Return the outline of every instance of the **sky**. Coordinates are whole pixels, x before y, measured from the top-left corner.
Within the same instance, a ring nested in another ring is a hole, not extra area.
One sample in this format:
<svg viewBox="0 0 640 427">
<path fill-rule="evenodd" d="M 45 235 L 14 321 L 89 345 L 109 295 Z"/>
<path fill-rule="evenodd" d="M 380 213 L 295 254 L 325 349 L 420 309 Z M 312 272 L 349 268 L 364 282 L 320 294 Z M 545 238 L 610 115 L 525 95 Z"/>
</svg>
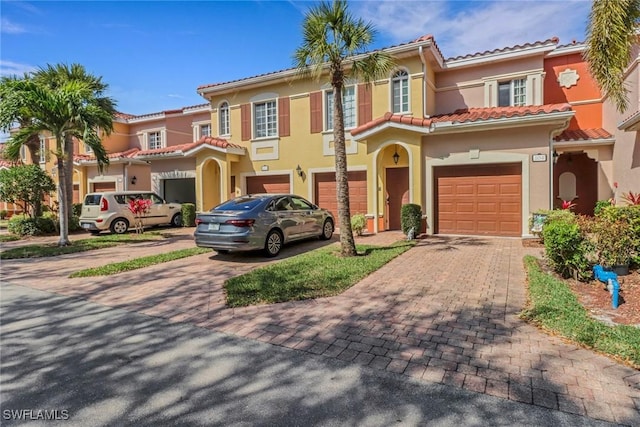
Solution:
<svg viewBox="0 0 640 427">
<path fill-rule="evenodd" d="M 91 73 L 102 77 L 109 86 L 108 95 L 115 99 L 118 111 L 138 115 L 206 103 L 197 93 L 197 86 L 228 81 L 293 67 L 292 54 L 302 40 L 302 24 L 305 12 L 317 2 L 309 1 L 130 1 L 1 1 L 0 5 L 0 74 L 4 76 L 31 71 L 48 64 L 65 63 L 80 63 Z M 433 35 L 445 58 L 558 37 L 561 44 L 584 40 L 586 24 L 591 2 L 586 0 L 438 1 L 375 0 L 371 1 L 350 1 L 349 7 L 353 15 L 372 23 L 378 32 L 371 49 L 408 42 L 426 34 Z"/>
</svg>

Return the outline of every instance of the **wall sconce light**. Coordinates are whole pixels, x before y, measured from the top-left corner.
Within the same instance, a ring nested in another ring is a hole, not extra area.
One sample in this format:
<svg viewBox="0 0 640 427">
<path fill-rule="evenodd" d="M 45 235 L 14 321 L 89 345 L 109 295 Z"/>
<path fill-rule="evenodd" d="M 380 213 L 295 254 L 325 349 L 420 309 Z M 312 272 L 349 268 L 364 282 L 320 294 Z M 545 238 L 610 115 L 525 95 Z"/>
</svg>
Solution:
<svg viewBox="0 0 640 427">
<path fill-rule="evenodd" d="M 130 181 L 132 185 L 135 185 L 137 181 L 137 177 L 134 175 L 131 179 L 131 181 Z"/>
<path fill-rule="evenodd" d="M 397 147 L 396 145 L 395 152 L 392 157 L 395 165 L 396 164 L 397 166 L 400 157 L 397 151 Z"/>
<path fill-rule="evenodd" d="M 558 161 L 559 155 L 555 149 L 554 149 L 552 157 L 553 157 L 553 161 L 555 165 Z"/>
<path fill-rule="evenodd" d="M 303 173 L 301 168 L 300 165 L 297 165 L 296 171 L 299 177 L 302 177 Z"/>
</svg>

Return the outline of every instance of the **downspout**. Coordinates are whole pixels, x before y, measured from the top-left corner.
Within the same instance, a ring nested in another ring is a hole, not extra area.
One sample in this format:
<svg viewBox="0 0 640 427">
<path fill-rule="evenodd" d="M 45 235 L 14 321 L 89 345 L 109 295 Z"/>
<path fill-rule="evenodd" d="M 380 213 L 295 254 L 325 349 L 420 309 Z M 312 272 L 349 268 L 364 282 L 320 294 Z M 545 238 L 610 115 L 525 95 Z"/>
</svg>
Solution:
<svg viewBox="0 0 640 427">
<path fill-rule="evenodd" d="M 422 85 L 422 96 L 423 114 L 423 118 L 428 118 L 427 111 L 426 97 L 427 75 L 427 65 L 424 59 L 423 54 L 423 48 L 422 44 L 419 48 L 419 54 L 422 66 L 423 77 L 424 81 Z"/>
<path fill-rule="evenodd" d="M 549 178 L 550 182 L 549 197 L 549 210 L 553 210 L 554 190 L 554 184 L 553 180 L 554 176 L 554 167 L 555 159 L 553 155 L 554 151 L 553 145 L 554 135 L 554 131 L 550 132 L 549 145 Z"/>
<path fill-rule="evenodd" d="M 128 191 L 129 189 L 128 169 L 131 164 L 131 162 L 128 162 L 124 164 L 123 165 L 124 185 L 123 186 L 124 191 Z"/>
</svg>

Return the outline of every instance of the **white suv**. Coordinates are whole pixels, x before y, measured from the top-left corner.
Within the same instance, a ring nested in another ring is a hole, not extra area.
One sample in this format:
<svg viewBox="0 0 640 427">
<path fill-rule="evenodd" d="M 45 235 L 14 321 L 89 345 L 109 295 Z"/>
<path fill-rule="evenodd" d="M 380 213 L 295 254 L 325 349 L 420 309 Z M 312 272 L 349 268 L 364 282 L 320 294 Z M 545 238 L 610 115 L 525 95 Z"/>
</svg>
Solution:
<svg viewBox="0 0 640 427">
<path fill-rule="evenodd" d="M 85 196 L 79 221 L 82 228 L 94 234 L 98 234 L 102 231 L 109 230 L 116 234 L 124 234 L 134 222 L 134 216 L 129 207 L 129 200 L 146 199 L 151 200 L 150 210 L 142 219 L 143 226 L 167 225 L 182 226 L 181 204 L 175 203 L 168 203 L 153 192 L 137 191 L 122 191 L 120 192 L 110 192 L 90 193 Z"/>
</svg>

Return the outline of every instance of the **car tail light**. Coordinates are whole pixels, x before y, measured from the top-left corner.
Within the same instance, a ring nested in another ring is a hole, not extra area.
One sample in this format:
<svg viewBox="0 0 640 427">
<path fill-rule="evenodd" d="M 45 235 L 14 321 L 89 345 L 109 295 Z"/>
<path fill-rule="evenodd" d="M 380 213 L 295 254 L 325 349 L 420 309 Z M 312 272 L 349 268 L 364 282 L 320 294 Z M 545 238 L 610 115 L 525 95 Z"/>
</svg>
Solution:
<svg viewBox="0 0 640 427">
<path fill-rule="evenodd" d="M 195 219 L 195 224 L 198 225 L 202 223 L 203 222 L 202 219 L 198 218 Z"/>
<path fill-rule="evenodd" d="M 100 206 L 100 211 L 108 211 L 109 207 L 109 206 L 108 202 L 106 198 L 102 197 L 101 199 Z"/>
<path fill-rule="evenodd" d="M 251 227 L 255 223 L 255 219 L 233 219 L 225 221 L 225 224 L 229 224 L 233 225 L 237 227 Z"/>
</svg>

